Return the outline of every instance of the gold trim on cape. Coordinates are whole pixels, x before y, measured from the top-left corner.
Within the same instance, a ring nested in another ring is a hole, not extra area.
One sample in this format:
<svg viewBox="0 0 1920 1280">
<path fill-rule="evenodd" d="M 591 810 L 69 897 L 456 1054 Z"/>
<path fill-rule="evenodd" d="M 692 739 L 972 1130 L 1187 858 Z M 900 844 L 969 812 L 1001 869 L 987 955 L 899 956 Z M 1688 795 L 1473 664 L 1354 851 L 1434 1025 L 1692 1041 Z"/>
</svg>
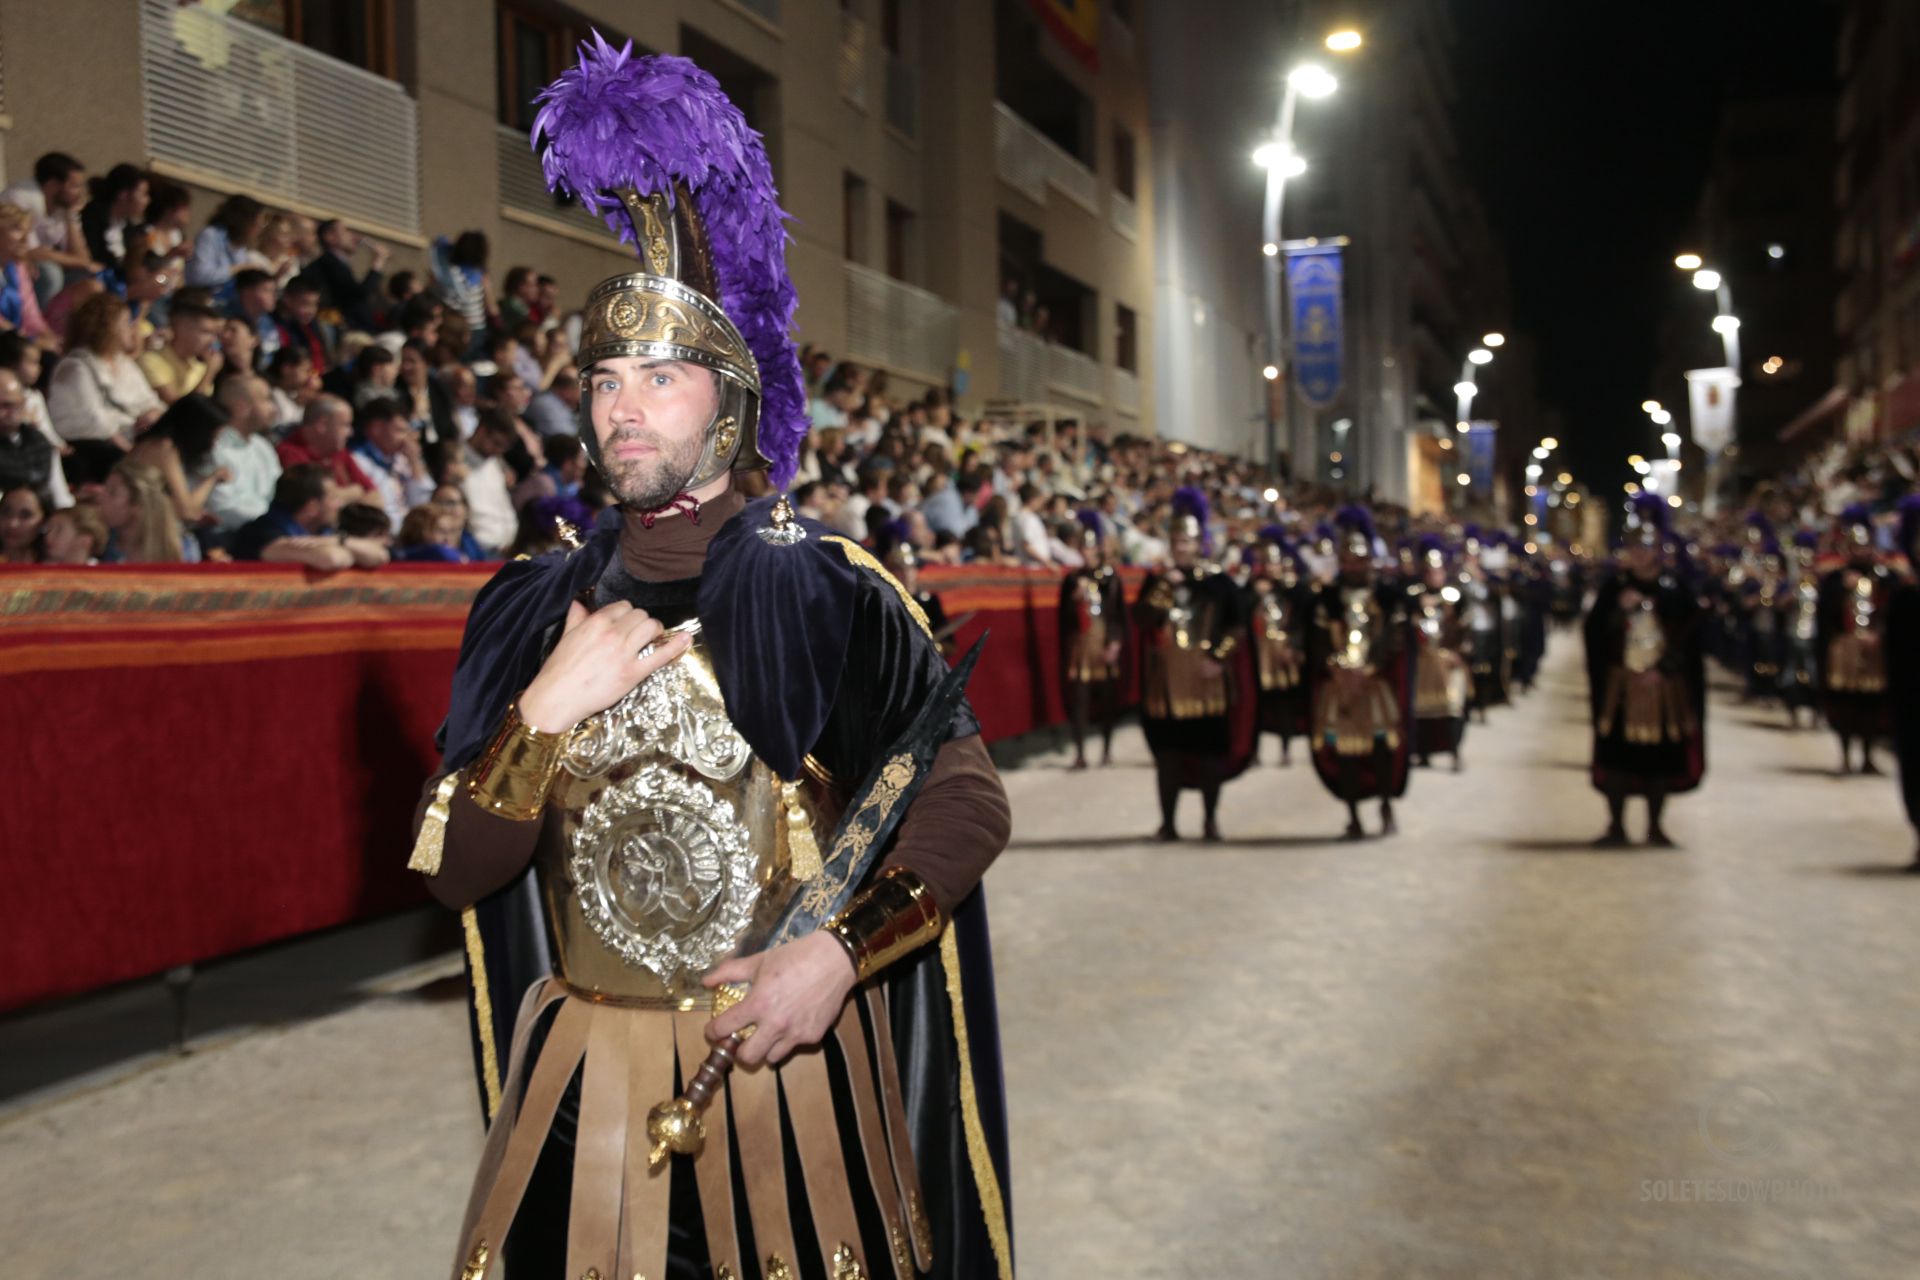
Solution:
<svg viewBox="0 0 1920 1280">
<path fill-rule="evenodd" d="M 479 934 L 476 911 L 470 906 L 462 911 L 461 918 L 471 978 L 472 995 L 481 1050 L 483 1083 L 486 1095 L 488 1121 L 491 1122 L 500 1109 L 502 1093 L 501 1080 L 488 978 L 485 967 L 484 945 Z"/>
<path fill-rule="evenodd" d="M 949 995 L 960 1071 L 961 1109 L 969 1160 L 979 1194 L 985 1224 L 997 1265 L 999 1280 L 1013 1280 L 1011 1249 L 1004 1200 L 985 1137 L 971 1059 L 957 944 L 951 927 L 941 934 L 940 955 Z"/>
<path fill-rule="evenodd" d="M 874 572 L 895 591 L 918 626 L 931 638 L 933 632 L 924 609 L 884 565 L 862 546 L 848 538 L 837 535 L 828 535 L 823 540 L 840 546 L 850 563 Z"/>
</svg>

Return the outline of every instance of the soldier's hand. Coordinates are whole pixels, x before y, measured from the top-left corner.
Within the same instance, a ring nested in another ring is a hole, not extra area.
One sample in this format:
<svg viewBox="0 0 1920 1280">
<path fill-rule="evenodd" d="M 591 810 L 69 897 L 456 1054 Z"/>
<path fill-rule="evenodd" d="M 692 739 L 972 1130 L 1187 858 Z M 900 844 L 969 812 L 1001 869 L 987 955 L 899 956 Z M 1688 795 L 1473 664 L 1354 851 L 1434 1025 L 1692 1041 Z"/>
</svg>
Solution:
<svg viewBox="0 0 1920 1280">
<path fill-rule="evenodd" d="M 707 1037 L 715 1043 L 751 1025 L 755 1029 L 736 1054 L 739 1064 L 752 1067 L 763 1061 L 778 1064 L 793 1052 L 819 1043 L 838 1019 L 857 977 L 845 947 L 830 933 L 817 932 L 765 952 L 724 961 L 707 974 L 702 982 L 710 988 L 727 983 L 750 984 L 748 997 L 707 1024 Z"/>
<path fill-rule="evenodd" d="M 664 627 L 644 611 L 621 601 L 591 613 L 577 600 L 569 608 L 563 636 L 519 701 L 520 715 L 529 726 L 542 732 L 565 732 L 591 716 L 614 705 L 651 674 L 677 658 L 691 646 L 692 635 L 682 632 L 660 642 Z M 658 641 L 653 651 L 641 658 L 641 650 Z"/>
</svg>

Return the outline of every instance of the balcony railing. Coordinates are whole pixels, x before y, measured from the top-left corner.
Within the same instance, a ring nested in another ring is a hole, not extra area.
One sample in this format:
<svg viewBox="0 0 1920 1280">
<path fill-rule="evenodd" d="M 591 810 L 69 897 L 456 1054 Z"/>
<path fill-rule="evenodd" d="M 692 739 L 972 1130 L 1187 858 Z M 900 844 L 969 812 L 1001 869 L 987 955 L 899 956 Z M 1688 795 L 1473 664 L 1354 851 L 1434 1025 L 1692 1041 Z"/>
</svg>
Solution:
<svg viewBox="0 0 1920 1280">
<path fill-rule="evenodd" d="M 843 264 L 846 274 L 847 346 L 850 357 L 943 383 L 955 366 L 958 339 L 957 308 L 938 295 L 894 279 L 881 272 L 850 262 Z"/>
<path fill-rule="evenodd" d="M 919 92 L 918 73 L 913 64 L 895 55 L 888 54 L 885 61 L 886 119 L 888 124 L 909 138 L 917 137 Z"/>
<path fill-rule="evenodd" d="M 175 0 L 140 0 L 146 150 L 158 167 L 172 166 L 183 176 L 342 218 L 379 232 L 419 234 L 418 105 L 396 83 L 201 5 L 179 5 Z"/>
<path fill-rule="evenodd" d="M 1049 187 L 1055 188 L 1097 216 L 1100 212 L 1097 178 L 1091 169 L 1055 144 L 1004 103 L 995 102 L 995 137 L 996 167 L 1000 178 L 1041 204 L 1046 201 Z"/>
<path fill-rule="evenodd" d="M 1047 375 L 1048 365 L 1047 344 L 1035 334 L 1003 323 L 998 326 L 997 334 L 1000 363 L 999 393 L 1001 399 L 1029 403 L 1039 403 L 1047 400 Z"/>
<path fill-rule="evenodd" d="M 549 192 L 537 157 L 531 148 L 529 134 L 501 124 L 496 130 L 496 158 L 499 177 L 499 198 L 502 208 L 541 218 L 573 231 L 604 239 L 612 248 L 618 239 L 602 219 L 587 212 L 577 204 L 560 202 Z"/>
<path fill-rule="evenodd" d="M 1110 380 L 1109 401 L 1116 409 L 1131 413 L 1137 413 L 1139 408 L 1139 392 L 1137 375 L 1130 371 L 1116 367 L 1109 371 Z"/>
<path fill-rule="evenodd" d="M 1098 361 L 1082 353 L 1057 344 L 1048 344 L 1048 383 L 1050 390 L 1068 394 L 1096 403 L 1103 401 L 1103 369 Z"/>
<path fill-rule="evenodd" d="M 1138 214 L 1135 202 L 1116 190 L 1109 193 L 1109 221 L 1115 232 L 1131 241 L 1138 242 Z"/>
<path fill-rule="evenodd" d="M 865 109 L 868 101 L 866 50 L 867 46 L 867 25 L 863 18 L 844 11 L 841 15 L 841 30 L 836 69 L 839 90 L 842 97 L 855 106 Z"/>
</svg>

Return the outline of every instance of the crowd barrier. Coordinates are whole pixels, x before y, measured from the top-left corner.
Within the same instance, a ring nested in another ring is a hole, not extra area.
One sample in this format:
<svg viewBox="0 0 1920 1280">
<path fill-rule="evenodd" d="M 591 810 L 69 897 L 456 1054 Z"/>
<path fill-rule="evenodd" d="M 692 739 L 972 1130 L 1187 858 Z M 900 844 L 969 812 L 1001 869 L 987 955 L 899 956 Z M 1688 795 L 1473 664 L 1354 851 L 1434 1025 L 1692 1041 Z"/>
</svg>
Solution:
<svg viewBox="0 0 1920 1280">
<path fill-rule="evenodd" d="M 8 873 L 0 887 L 0 1011 L 90 990 L 406 907 L 425 898 L 417 877 L 405 871 L 412 813 L 423 782 L 438 764 L 434 744 L 468 607 L 491 567 L 406 565 L 326 576 L 275 565 L 0 567 L 0 714 L 11 758 L 0 772 L 0 816 Z M 950 619 L 972 614 L 954 637 L 960 653 L 984 630 L 991 632 L 970 696 L 989 742 L 1059 722 L 1057 574 L 1013 568 L 925 568 L 922 587 L 939 592 Z"/>
</svg>

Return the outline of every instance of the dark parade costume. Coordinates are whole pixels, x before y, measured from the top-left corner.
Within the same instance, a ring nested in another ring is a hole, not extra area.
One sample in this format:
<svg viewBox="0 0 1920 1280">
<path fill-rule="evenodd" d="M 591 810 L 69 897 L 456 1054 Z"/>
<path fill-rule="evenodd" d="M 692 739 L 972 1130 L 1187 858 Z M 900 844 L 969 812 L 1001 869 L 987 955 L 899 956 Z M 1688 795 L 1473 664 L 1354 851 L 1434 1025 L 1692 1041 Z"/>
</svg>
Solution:
<svg viewBox="0 0 1920 1280">
<path fill-rule="evenodd" d="M 543 97 L 539 128 L 549 182 L 608 218 L 640 250 L 646 270 L 602 282 L 586 304 L 580 367 L 628 357 L 700 366 L 718 376 L 719 400 L 694 477 L 665 509 L 609 511 L 583 545 L 507 564 L 475 598 L 454 678 L 442 767 L 422 799 L 413 861 L 439 899 L 463 910 L 476 1067 L 490 1130 L 451 1273 L 461 1280 L 497 1275 L 503 1256 L 514 1280 L 698 1276 L 764 1280 L 1011 1276 L 1005 1128 L 985 906 L 977 879 L 1007 836 L 1004 794 L 920 610 L 867 552 L 771 498 L 747 504 L 731 488 L 702 505 L 690 496 L 733 472 L 771 467 L 776 485 L 790 480 L 806 428 L 779 211 L 762 145 L 711 77 L 683 58 L 636 58 L 596 40 Z M 776 1065 L 730 1070 L 736 1039 L 708 1044 L 708 1020 L 745 993 L 700 982 L 717 960 L 786 940 L 797 921 L 843 945 L 857 982 L 825 1039 Z M 519 700 L 558 642 L 570 605 L 632 604 L 694 642 L 617 702 L 564 732 L 541 733 L 520 719 Z M 590 378 L 581 409 L 583 442 L 600 465 Z"/>
<path fill-rule="evenodd" d="M 1125 669 L 1125 641 L 1128 628 L 1124 592 L 1118 573 L 1103 558 L 1099 529 L 1087 519 L 1099 520 L 1095 512 L 1080 513 L 1085 530 L 1081 542 L 1090 564 L 1069 571 L 1061 584 L 1058 606 L 1058 628 L 1062 687 L 1071 726 L 1075 758 L 1072 768 L 1086 767 L 1084 743 L 1091 724 L 1097 719 L 1102 743 L 1102 766 L 1110 765 L 1113 728 L 1119 712 L 1121 683 Z"/>
<path fill-rule="evenodd" d="M 1843 774 L 1851 770 L 1851 746 L 1857 740 L 1861 745 L 1862 773 L 1878 773 L 1872 747 L 1890 737 L 1891 717 L 1888 704 L 1885 629 L 1895 578 L 1874 552 L 1872 520 L 1864 507 L 1855 507 L 1843 514 L 1842 523 L 1849 548 L 1849 563 L 1825 576 L 1820 589 L 1820 644 L 1823 709 L 1828 723 L 1841 740 Z"/>
<path fill-rule="evenodd" d="M 1148 575 L 1134 609 L 1142 664 L 1142 727 L 1154 758 L 1162 815 L 1161 840 L 1177 839 L 1175 812 L 1180 791 L 1194 788 L 1202 793 L 1205 839 L 1219 840 L 1216 816 L 1220 787 L 1243 771 L 1253 758 L 1257 706 L 1244 639 L 1246 632 L 1243 597 L 1227 575 L 1211 564 L 1196 562 L 1186 569 L 1175 566 Z M 1190 539 L 1197 547 L 1204 535 L 1206 503 L 1196 490 L 1177 491 L 1175 540 Z"/>
<path fill-rule="evenodd" d="M 1782 585 L 1776 593 L 1777 640 L 1780 668 L 1775 687 L 1792 723 L 1797 729 L 1801 710 L 1816 713 L 1820 703 L 1820 581 L 1814 566 L 1818 538 L 1811 530 L 1797 533 Z"/>
<path fill-rule="evenodd" d="M 1306 582 L 1296 552 L 1276 529 L 1263 536 L 1257 566 L 1249 585 L 1253 660 L 1259 691 L 1259 730 L 1281 738 L 1283 765 L 1290 762 L 1291 739 L 1309 733 L 1309 711 L 1305 631 L 1312 612 L 1312 589 Z"/>
<path fill-rule="evenodd" d="M 1440 539 L 1429 535 L 1420 549 L 1420 563 L 1445 579 L 1438 588 L 1422 580 L 1408 589 L 1417 653 L 1414 665 L 1415 748 L 1423 766 L 1436 754 L 1452 755 L 1455 772 L 1462 767 L 1461 754 L 1471 693 L 1471 674 L 1465 652 L 1467 638 L 1462 595 Z"/>
<path fill-rule="evenodd" d="M 1522 692 L 1531 692 L 1545 654 L 1551 598 L 1551 585 L 1537 561 L 1515 539 L 1508 542 L 1516 563 L 1511 576 L 1510 610 L 1513 614 L 1514 680 Z"/>
<path fill-rule="evenodd" d="M 1625 843 L 1623 819 L 1626 798 L 1637 795 L 1646 798 L 1649 814 L 1648 843 L 1667 845 L 1660 818 L 1667 797 L 1697 788 L 1705 772 L 1705 678 L 1701 631 L 1703 616 L 1697 593 L 1669 570 L 1642 577 L 1621 566 L 1599 588 L 1584 627 L 1593 731 L 1592 781 L 1607 798 L 1612 819 L 1602 844 Z M 1654 495 L 1635 503 L 1626 536 L 1629 543 L 1652 547 L 1666 545 L 1666 504 Z"/>
<path fill-rule="evenodd" d="M 1382 835 L 1395 831 L 1392 800 L 1405 794 L 1413 742 L 1412 692 L 1414 655 L 1405 590 L 1379 581 L 1373 567 L 1375 535 L 1370 514 L 1363 508 L 1347 507 L 1338 512 L 1342 568 L 1340 576 L 1317 593 L 1308 644 L 1314 766 L 1320 781 L 1349 808 L 1348 838 L 1362 836 L 1358 803 L 1375 797 L 1381 801 Z"/>
<path fill-rule="evenodd" d="M 1888 611 L 1887 636 L 1889 700 L 1892 718 L 1893 739 L 1898 758 L 1903 799 L 1909 822 L 1920 836 L 1920 495 L 1904 498 L 1900 509 L 1899 544 L 1908 561 L 1908 577 L 1896 590 Z M 1908 869 L 1920 874 L 1920 847 Z"/>
<path fill-rule="evenodd" d="M 1477 526 L 1468 526 L 1466 549 L 1468 565 L 1462 586 L 1465 597 L 1472 682 L 1472 705 L 1485 721 L 1487 708 L 1509 704 L 1511 669 L 1505 612 L 1505 589 L 1499 578 L 1485 567 L 1485 550 Z"/>
<path fill-rule="evenodd" d="M 1747 698 L 1765 701 L 1779 695 L 1784 661 L 1785 633 L 1782 624 L 1787 590 L 1782 551 L 1769 519 L 1757 510 L 1747 516 L 1747 545 L 1741 559 L 1737 609 L 1743 677 Z"/>
</svg>

